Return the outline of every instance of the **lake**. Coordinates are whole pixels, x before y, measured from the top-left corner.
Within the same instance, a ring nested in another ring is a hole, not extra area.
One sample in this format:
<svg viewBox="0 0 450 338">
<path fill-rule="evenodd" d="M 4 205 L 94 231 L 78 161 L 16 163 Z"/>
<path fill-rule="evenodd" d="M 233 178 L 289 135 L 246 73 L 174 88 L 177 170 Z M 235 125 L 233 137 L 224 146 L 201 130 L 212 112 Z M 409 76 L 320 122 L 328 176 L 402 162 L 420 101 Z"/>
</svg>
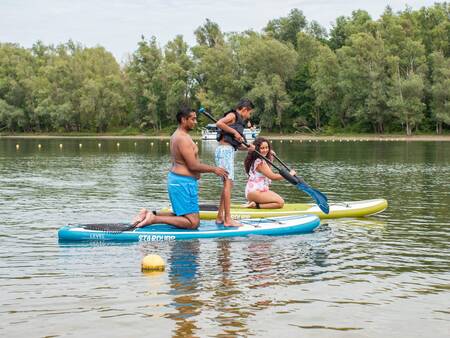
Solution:
<svg viewBox="0 0 450 338">
<path fill-rule="evenodd" d="M 281 334 L 286 337 L 448 337 L 450 326 L 450 142 L 324 142 L 274 141 L 273 146 L 277 154 L 300 173 L 308 183 L 324 192 L 334 202 L 379 198 L 387 198 L 389 208 L 381 214 L 367 218 L 327 220 L 313 234 L 276 237 L 256 236 L 243 238 L 119 244 L 58 244 L 57 228 L 70 223 L 112 222 L 129 221 L 140 208 L 157 209 L 168 205 L 166 179 L 170 159 L 166 140 L 44 139 L 0 139 L 0 337 L 53 337 L 84 336 L 133 337 L 142 336 L 167 337 L 275 337 Z M 221 189 L 219 178 L 206 173 L 201 180 L 200 198 L 202 203 L 216 203 Z M 288 203 L 311 202 L 309 197 L 285 182 L 275 182 L 272 186 Z M 140 271 L 140 262 L 146 254 L 159 254 L 166 262 L 166 272 L 145 274 Z M 239 153 L 236 162 L 237 181 L 233 194 L 234 202 L 244 202 L 245 175 L 243 169 L 244 153 Z M 216 142 L 199 142 L 201 160 L 212 165 Z"/>
</svg>

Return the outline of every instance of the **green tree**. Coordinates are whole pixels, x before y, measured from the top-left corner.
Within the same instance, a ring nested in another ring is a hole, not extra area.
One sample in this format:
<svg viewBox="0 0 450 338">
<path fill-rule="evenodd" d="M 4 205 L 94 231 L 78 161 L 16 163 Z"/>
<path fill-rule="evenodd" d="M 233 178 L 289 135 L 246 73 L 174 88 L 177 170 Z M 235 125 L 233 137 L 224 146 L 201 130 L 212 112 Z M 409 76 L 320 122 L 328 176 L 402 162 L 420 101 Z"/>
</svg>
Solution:
<svg viewBox="0 0 450 338">
<path fill-rule="evenodd" d="M 249 93 L 249 97 L 254 101 L 259 118 L 260 125 L 270 130 L 275 126 L 279 127 L 279 132 L 282 132 L 281 125 L 283 118 L 283 113 L 290 104 L 290 100 L 288 96 L 283 82 L 280 76 L 275 75 L 268 77 L 261 72 L 256 79 L 254 87 Z"/>
<path fill-rule="evenodd" d="M 214 22 L 207 18 L 205 24 L 197 28 L 194 32 L 198 45 L 205 46 L 211 48 L 225 44 L 224 43 L 224 36 L 218 24 Z"/>
<path fill-rule="evenodd" d="M 353 11 L 351 17 L 340 16 L 336 20 L 335 24 L 333 24 L 329 35 L 330 37 L 328 42 L 330 47 L 334 50 L 336 50 L 342 47 L 347 44 L 347 39 L 349 39 L 353 34 L 366 32 L 367 33 L 373 30 L 372 25 L 372 20 L 370 16 L 366 11 L 361 10 Z"/>
<path fill-rule="evenodd" d="M 297 45 L 297 34 L 304 31 L 308 26 L 307 21 L 302 11 L 298 9 L 294 9 L 290 11 L 287 17 L 283 17 L 276 19 L 271 20 L 263 30 L 270 36 L 280 41 L 287 43 L 291 43 L 295 48 Z M 323 32 L 315 22 L 311 27 L 311 30 L 321 36 Z"/>
<path fill-rule="evenodd" d="M 336 115 L 340 108 L 340 103 L 338 91 L 338 80 L 339 66 L 336 54 L 327 46 L 321 46 L 318 54 L 311 64 L 311 74 L 312 82 L 311 86 L 314 92 L 314 106 L 310 108 L 314 116 L 316 130 L 320 128 L 322 119 L 324 115 L 328 117 L 331 116 Z"/>
<path fill-rule="evenodd" d="M 436 124 L 436 133 L 442 134 L 443 124 L 450 125 L 450 58 L 444 56 L 442 52 L 435 52 L 431 54 L 432 68 L 432 81 L 433 83 L 431 88 L 432 96 L 432 105 L 433 113 Z"/>
<path fill-rule="evenodd" d="M 163 89 L 158 70 L 163 60 L 162 50 L 158 47 L 155 36 L 148 41 L 146 41 L 143 35 L 137 49 L 133 54 L 125 69 L 129 85 L 134 104 L 132 110 L 131 120 L 142 129 L 152 128 L 157 129 L 161 129 L 161 116 L 165 111 L 165 98 L 161 98 Z"/>
</svg>

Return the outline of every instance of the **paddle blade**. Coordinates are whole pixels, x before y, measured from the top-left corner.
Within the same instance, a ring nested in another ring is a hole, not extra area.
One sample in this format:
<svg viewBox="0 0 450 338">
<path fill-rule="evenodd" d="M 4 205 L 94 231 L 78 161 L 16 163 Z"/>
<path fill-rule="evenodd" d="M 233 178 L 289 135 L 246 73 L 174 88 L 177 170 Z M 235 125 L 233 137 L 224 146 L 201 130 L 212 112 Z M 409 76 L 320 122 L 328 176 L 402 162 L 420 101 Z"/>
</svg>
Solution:
<svg viewBox="0 0 450 338">
<path fill-rule="evenodd" d="M 305 183 L 299 183 L 296 185 L 298 189 L 303 191 L 313 198 L 316 202 L 319 207 L 325 214 L 329 214 L 329 206 L 327 202 L 327 198 L 326 195 L 319 191 L 315 189 L 314 189 Z"/>
<path fill-rule="evenodd" d="M 304 189 L 310 189 L 314 191 L 315 191 L 316 194 L 321 195 L 317 198 L 319 198 L 322 200 L 328 201 L 328 197 L 320 191 L 315 189 L 314 189 L 307 184 L 302 177 L 298 176 L 295 176 L 298 182 L 297 183 L 303 185 Z M 303 190 L 302 188 L 301 190 Z"/>
</svg>

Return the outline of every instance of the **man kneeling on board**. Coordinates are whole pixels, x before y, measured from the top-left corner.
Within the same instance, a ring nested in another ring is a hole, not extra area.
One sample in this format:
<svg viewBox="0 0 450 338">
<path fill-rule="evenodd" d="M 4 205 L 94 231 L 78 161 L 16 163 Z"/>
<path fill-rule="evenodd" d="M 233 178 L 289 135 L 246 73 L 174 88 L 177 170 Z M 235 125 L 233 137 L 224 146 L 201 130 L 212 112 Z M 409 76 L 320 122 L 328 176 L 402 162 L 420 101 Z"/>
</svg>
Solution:
<svg viewBox="0 0 450 338">
<path fill-rule="evenodd" d="M 188 133 L 194 129 L 197 123 L 197 119 L 195 110 L 187 108 L 183 108 L 177 113 L 176 118 L 178 122 L 178 128 L 172 135 L 170 141 L 170 148 L 172 163 L 172 167 L 168 175 L 168 180 L 167 184 L 169 197 L 171 202 L 173 213 L 159 213 L 142 209 L 134 219 L 132 224 L 137 224 L 136 227 L 142 227 L 153 224 L 167 224 L 186 229 L 194 229 L 198 228 L 200 221 L 199 214 L 198 191 L 198 181 L 201 173 L 213 173 L 222 178 L 227 178 L 228 172 L 223 168 L 211 166 L 201 163 L 198 158 L 198 148 Z"/>
</svg>

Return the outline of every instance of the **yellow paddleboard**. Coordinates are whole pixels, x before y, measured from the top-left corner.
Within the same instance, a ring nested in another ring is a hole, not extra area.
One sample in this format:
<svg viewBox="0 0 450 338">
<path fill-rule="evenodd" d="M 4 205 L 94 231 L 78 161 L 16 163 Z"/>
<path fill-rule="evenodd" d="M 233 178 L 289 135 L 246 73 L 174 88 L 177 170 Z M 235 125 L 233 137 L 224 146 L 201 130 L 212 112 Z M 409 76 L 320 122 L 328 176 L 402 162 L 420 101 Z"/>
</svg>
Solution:
<svg viewBox="0 0 450 338">
<path fill-rule="evenodd" d="M 329 203 L 330 210 L 329 214 L 324 214 L 316 204 L 296 203 L 298 204 L 286 204 L 282 209 L 262 209 L 246 208 L 240 205 L 232 205 L 231 209 L 232 217 L 235 219 L 254 218 L 265 218 L 283 216 L 310 214 L 316 215 L 322 219 L 326 219 L 352 217 L 360 217 L 367 216 L 379 213 L 383 211 L 387 208 L 388 204 L 387 200 L 383 199 L 373 199 L 371 200 L 353 201 L 349 202 Z M 215 219 L 217 214 L 217 207 L 210 205 L 200 205 L 200 219 Z M 166 211 L 171 209 L 166 208 Z"/>
</svg>

